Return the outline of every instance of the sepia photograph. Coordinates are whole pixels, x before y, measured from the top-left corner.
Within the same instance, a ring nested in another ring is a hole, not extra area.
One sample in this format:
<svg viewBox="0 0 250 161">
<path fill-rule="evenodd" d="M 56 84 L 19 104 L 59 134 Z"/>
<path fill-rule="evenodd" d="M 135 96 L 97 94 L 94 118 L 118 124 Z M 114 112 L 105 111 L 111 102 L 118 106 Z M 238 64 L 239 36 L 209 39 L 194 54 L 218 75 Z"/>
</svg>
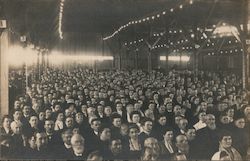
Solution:
<svg viewBox="0 0 250 161">
<path fill-rule="evenodd" d="M 0 160 L 11 160 L 30 161 L 35 160 L 128 161 L 245 161 L 250 160 L 250 0 L 0 0 L 0 139 Z"/>
</svg>

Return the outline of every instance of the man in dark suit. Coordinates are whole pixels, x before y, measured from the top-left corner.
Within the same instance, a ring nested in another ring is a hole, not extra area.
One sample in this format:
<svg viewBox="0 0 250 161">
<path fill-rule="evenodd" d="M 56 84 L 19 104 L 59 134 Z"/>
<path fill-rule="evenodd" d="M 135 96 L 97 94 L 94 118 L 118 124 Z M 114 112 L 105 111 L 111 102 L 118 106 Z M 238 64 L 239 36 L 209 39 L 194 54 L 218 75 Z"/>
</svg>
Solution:
<svg viewBox="0 0 250 161">
<path fill-rule="evenodd" d="M 121 114 L 122 122 L 127 122 L 127 118 L 126 111 L 123 107 L 122 103 L 120 102 L 116 102 L 115 108 L 116 108 L 115 110 L 120 116 Z"/>
<path fill-rule="evenodd" d="M 219 148 L 218 141 L 218 131 L 215 122 L 215 116 L 211 114 L 207 114 L 206 117 L 205 122 L 207 126 L 207 127 L 204 128 L 197 131 L 197 135 L 196 140 L 199 144 L 196 145 L 199 145 L 195 148 L 197 148 L 196 152 L 193 157 L 194 158 L 196 159 L 209 160 L 211 159 L 214 153 L 218 151 L 218 146 Z"/>
<path fill-rule="evenodd" d="M 48 146 L 48 137 L 46 133 L 44 132 L 39 132 L 35 134 L 36 140 L 36 147 L 37 145 L 36 149 L 38 150 L 32 152 L 34 153 L 30 154 L 30 156 L 34 157 L 34 159 L 49 159 L 53 157 L 51 156 L 54 156 L 53 152 L 51 150 L 52 148 Z"/>
<path fill-rule="evenodd" d="M 146 139 L 153 136 L 152 133 L 153 121 L 149 118 L 145 118 L 141 121 L 141 125 L 143 130 L 139 135 L 139 139 L 142 146 L 145 140 Z"/>
<path fill-rule="evenodd" d="M 67 129 L 63 131 L 61 135 L 63 143 L 58 145 L 56 145 L 56 154 L 57 159 L 72 159 L 70 158 L 73 152 L 72 146 L 71 143 L 71 138 L 73 134 L 72 130 L 71 129 Z"/>
<path fill-rule="evenodd" d="M 73 151 L 72 156 L 71 154 L 71 159 L 74 160 L 84 160 L 88 157 L 87 156 L 84 144 L 85 144 L 85 139 L 79 134 L 74 134 L 71 139 L 71 143 Z"/>
<path fill-rule="evenodd" d="M 12 155 L 15 158 L 23 158 L 21 157 L 23 152 L 24 152 L 24 143 L 22 135 L 22 123 L 20 122 L 13 121 L 11 124 L 11 129 L 13 133 L 11 136 L 12 138 L 12 145 L 13 145 L 11 149 Z"/>
<path fill-rule="evenodd" d="M 115 136 L 117 136 L 117 137 L 121 135 L 120 132 L 121 125 L 122 119 L 122 117 L 117 113 L 113 113 L 111 116 L 112 124 L 111 129 L 110 127 L 112 134 L 113 138 Z"/>
<path fill-rule="evenodd" d="M 109 146 L 108 152 L 104 154 L 103 158 L 106 160 L 121 160 L 126 159 L 126 158 L 123 152 L 122 142 L 120 138 L 111 138 Z"/>
<path fill-rule="evenodd" d="M 173 142 L 174 136 L 174 130 L 171 128 L 166 128 L 165 131 L 164 136 L 163 134 L 164 140 L 159 143 L 161 152 L 160 153 L 160 159 L 167 159 L 165 160 L 171 159 L 176 151 L 176 147 L 175 147 Z"/>
<path fill-rule="evenodd" d="M 186 136 L 181 134 L 182 135 L 178 135 L 176 138 L 176 142 L 175 145 L 177 148 L 177 152 L 174 154 L 172 159 L 175 160 L 188 160 L 189 158 L 189 147 L 188 140 Z"/>
<path fill-rule="evenodd" d="M 99 149 L 98 148 L 98 146 L 97 141 L 99 137 L 99 129 L 101 125 L 101 123 L 100 118 L 93 118 L 90 122 L 90 126 L 86 131 L 84 135 L 84 136 L 86 139 L 86 145 L 87 145 L 86 147 L 87 151 L 91 151 Z"/>
<path fill-rule="evenodd" d="M 53 120 L 48 119 L 46 120 L 45 121 L 44 127 L 45 131 L 45 132 L 47 136 L 48 140 L 48 146 L 50 147 L 54 147 L 56 145 L 61 144 L 62 140 L 60 137 L 59 133 L 54 130 L 54 125 L 55 125 Z"/>
</svg>

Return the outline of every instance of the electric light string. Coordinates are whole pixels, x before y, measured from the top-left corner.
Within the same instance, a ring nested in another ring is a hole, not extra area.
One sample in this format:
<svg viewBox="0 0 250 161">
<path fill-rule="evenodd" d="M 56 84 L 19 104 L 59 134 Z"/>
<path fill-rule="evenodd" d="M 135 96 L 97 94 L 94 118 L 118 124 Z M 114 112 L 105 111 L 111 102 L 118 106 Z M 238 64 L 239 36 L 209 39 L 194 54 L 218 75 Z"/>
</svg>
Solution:
<svg viewBox="0 0 250 161">
<path fill-rule="evenodd" d="M 60 39 L 63 39 L 62 22 L 64 7 L 64 1 L 66 0 L 60 0 L 60 6 L 59 17 L 59 21 L 58 30 Z"/>
<path fill-rule="evenodd" d="M 139 19 L 131 21 L 130 21 L 127 23 L 121 26 L 115 31 L 110 35 L 108 36 L 103 38 L 103 40 L 107 40 L 114 37 L 116 35 L 120 32 L 124 30 L 130 26 L 138 24 L 145 23 L 151 21 L 153 21 L 162 17 L 163 16 L 167 15 L 167 13 L 172 13 L 177 9 L 175 8 L 171 8 L 168 10 L 166 10 L 156 14 L 149 16 Z M 186 3 L 182 3 L 184 4 L 180 4 L 178 8 L 180 9 L 184 9 L 183 8 Z M 189 3 L 187 4 L 191 5 L 193 4 L 193 0 L 189 0 Z"/>
</svg>

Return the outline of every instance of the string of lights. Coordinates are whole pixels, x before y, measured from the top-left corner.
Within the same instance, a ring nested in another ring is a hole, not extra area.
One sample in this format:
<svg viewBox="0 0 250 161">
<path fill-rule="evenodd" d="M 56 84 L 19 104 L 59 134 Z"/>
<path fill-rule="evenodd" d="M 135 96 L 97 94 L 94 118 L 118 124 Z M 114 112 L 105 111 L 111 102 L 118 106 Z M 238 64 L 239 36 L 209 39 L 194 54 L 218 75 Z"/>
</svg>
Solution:
<svg viewBox="0 0 250 161">
<path fill-rule="evenodd" d="M 208 52 L 207 55 L 210 56 L 215 56 L 213 55 L 217 56 L 215 55 L 229 54 L 240 54 L 240 52 L 243 52 L 243 49 L 232 49 L 230 50 L 221 50 L 218 52 Z"/>
<path fill-rule="evenodd" d="M 58 30 L 60 39 L 63 39 L 62 22 L 64 7 L 64 1 L 66 0 L 61 0 L 60 3 L 59 19 L 59 21 Z"/>
<path fill-rule="evenodd" d="M 124 43 L 125 46 L 130 45 L 136 44 L 144 41 L 144 39 L 140 39 L 138 40 L 127 42 Z"/>
<path fill-rule="evenodd" d="M 171 8 L 168 10 L 163 11 L 159 13 L 139 19 L 131 21 L 130 21 L 127 23 L 121 26 L 115 31 L 110 35 L 106 37 L 103 38 L 103 40 L 107 40 L 114 37 L 116 35 L 123 30 L 124 30 L 130 26 L 134 25 L 148 22 L 153 21 L 162 17 L 162 16 L 166 16 L 168 12 L 169 13 L 174 13 L 172 12 L 177 11 L 177 7 L 175 8 Z M 183 7 L 187 4 L 191 5 L 193 4 L 193 0 L 189 0 L 189 3 L 184 3 L 179 5 L 178 7 L 179 9 L 183 9 Z"/>
</svg>

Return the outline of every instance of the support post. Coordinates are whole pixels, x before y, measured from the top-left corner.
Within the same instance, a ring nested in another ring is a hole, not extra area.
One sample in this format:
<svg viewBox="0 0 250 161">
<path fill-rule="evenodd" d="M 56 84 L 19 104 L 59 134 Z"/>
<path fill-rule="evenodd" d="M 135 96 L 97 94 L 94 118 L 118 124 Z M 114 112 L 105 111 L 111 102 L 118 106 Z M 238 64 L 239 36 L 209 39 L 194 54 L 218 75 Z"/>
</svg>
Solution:
<svg viewBox="0 0 250 161">
<path fill-rule="evenodd" d="M 150 73 L 152 70 L 152 56 L 151 53 L 152 55 L 151 50 L 149 47 L 148 58 L 148 72 Z"/>
<path fill-rule="evenodd" d="M 137 48 L 135 51 L 135 69 L 138 70 L 138 53 L 139 55 Z"/>
<path fill-rule="evenodd" d="M 7 30 L 5 30 L 0 36 L 0 52 L 1 72 L 1 76 L 0 74 L 1 80 L 0 78 L 1 85 L 0 106 L 1 112 L 0 110 L 1 116 L 8 114 L 9 114 L 9 90 L 8 73 L 8 65 L 7 54 L 9 46 L 9 34 Z"/>
<path fill-rule="evenodd" d="M 249 26 L 250 22 L 250 14 L 249 10 L 250 8 L 250 4 L 249 0 L 245 0 L 243 5 L 244 15 L 243 32 L 242 40 L 243 39 L 242 45 L 243 49 L 242 56 L 242 84 L 243 88 L 246 88 L 250 90 L 250 55 L 250 42 L 249 44 L 250 36 L 250 30 Z"/>
</svg>

